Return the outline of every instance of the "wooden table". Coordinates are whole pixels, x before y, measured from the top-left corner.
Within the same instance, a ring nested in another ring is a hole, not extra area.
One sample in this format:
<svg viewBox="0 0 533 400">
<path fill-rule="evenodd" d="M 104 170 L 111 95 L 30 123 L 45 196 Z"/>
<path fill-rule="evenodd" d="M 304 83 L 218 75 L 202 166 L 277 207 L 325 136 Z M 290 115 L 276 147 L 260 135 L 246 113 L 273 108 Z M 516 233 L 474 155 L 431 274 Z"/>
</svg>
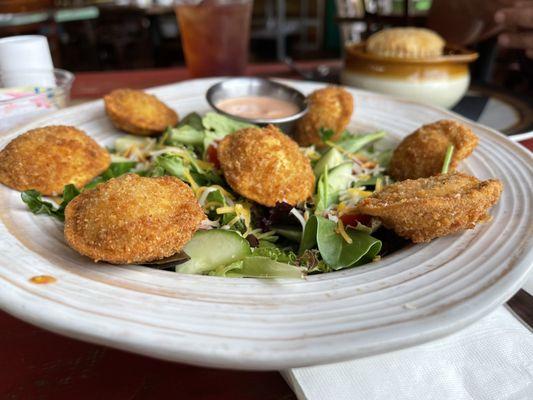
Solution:
<svg viewBox="0 0 533 400">
<path fill-rule="evenodd" d="M 174 68 L 143 70 L 108 72 L 89 72 L 77 73 L 72 90 L 72 98 L 75 100 L 86 100 L 99 98 L 116 88 L 122 88 L 126 87 L 136 89 L 140 89 L 174 83 L 191 78 L 185 67 L 176 67 Z M 249 66 L 246 72 L 247 76 L 261 76 L 280 77 L 298 79 L 298 75 L 291 71 L 287 65 L 278 63 L 272 63 L 268 64 L 259 64 Z M 298 67 L 304 70 L 317 67 L 319 65 L 325 65 L 333 69 L 340 69 L 341 63 L 339 60 L 323 60 L 319 61 L 310 61 L 298 63 Z"/>
<path fill-rule="evenodd" d="M 32 326 L 0 312 L 0 399 L 23 400 L 27 399 L 82 400 L 112 399 L 117 400 L 169 399 L 232 400 L 248 399 L 281 400 L 295 399 L 295 395 L 277 372 L 249 372 L 209 369 L 165 362 L 63 337 Z M 83 73 L 77 74 L 72 94 L 74 100 L 81 101 L 99 97 L 113 89 L 121 87 L 142 88 L 176 82 L 188 78 L 186 70 L 181 68 L 163 70 L 93 73 Z M 247 74 L 254 75 L 293 77 L 287 67 L 277 63 L 250 67 Z M 533 139 L 524 144 L 533 151 Z M 339 66 L 337 61 L 324 62 L 330 66 Z M 314 62 L 302 65 L 306 67 L 318 64 Z"/>
</svg>

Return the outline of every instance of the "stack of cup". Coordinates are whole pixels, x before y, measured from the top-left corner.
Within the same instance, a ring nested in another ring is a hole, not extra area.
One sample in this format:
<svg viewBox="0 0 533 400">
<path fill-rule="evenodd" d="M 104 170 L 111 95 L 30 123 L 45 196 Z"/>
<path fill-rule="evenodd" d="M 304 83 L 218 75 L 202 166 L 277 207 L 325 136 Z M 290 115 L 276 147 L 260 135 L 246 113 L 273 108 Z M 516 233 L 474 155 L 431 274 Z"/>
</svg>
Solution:
<svg viewBox="0 0 533 400">
<path fill-rule="evenodd" d="M 56 86 L 54 74 L 54 68 L 47 39 L 45 36 L 35 35 L 18 36 L 8 37 L 0 39 L 0 81 L 2 87 L 7 88 L 32 86 L 39 87 L 51 88 Z"/>
<path fill-rule="evenodd" d="M 56 84 L 56 77 L 48 44 L 47 37 L 36 35 L 8 37 L 0 39 L 0 133 L 6 132 L 13 127 L 45 113 L 52 111 L 63 106 L 66 102 L 67 96 L 62 93 L 62 88 Z"/>
</svg>

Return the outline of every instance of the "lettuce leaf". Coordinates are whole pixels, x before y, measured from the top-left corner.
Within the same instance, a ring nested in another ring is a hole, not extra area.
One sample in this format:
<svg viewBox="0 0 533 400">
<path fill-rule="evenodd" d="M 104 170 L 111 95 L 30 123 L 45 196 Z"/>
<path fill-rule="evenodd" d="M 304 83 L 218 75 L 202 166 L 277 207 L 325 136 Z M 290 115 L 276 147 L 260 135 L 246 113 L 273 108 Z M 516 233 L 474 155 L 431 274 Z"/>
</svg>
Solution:
<svg viewBox="0 0 533 400">
<path fill-rule="evenodd" d="M 203 145 L 204 140 L 205 136 L 205 132 L 201 128 L 200 130 L 190 125 L 185 125 L 175 128 L 169 128 L 166 133 L 168 135 L 167 139 L 167 143 L 173 145 L 177 145 L 181 144 L 195 146 L 199 146 Z"/>
<path fill-rule="evenodd" d="M 219 267 L 209 273 L 208 275 L 237 278 L 274 278 L 297 279 L 303 278 L 304 274 L 303 269 L 296 266 L 272 260 L 270 257 L 256 256 L 258 257 L 247 257 L 242 260 L 235 262 L 225 266 Z"/>
<path fill-rule="evenodd" d="M 56 218 L 61 221 L 64 221 L 64 210 L 70 201 L 80 194 L 80 191 L 74 185 L 70 184 L 64 187 L 62 197 L 62 201 L 59 206 L 43 200 L 41 193 L 35 190 L 28 190 L 21 193 L 22 201 L 26 204 L 33 214 L 45 214 Z M 123 162 L 111 163 L 108 169 L 85 186 L 82 190 L 92 189 L 99 184 L 129 172 L 137 165 L 137 163 L 128 161 L 129 162 Z"/>
<path fill-rule="evenodd" d="M 224 115 L 213 112 L 209 112 L 203 117 L 202 122 L 203 126 L 207 131 L 211 131 L 214 135 L 213 136 L 220 139 L 240 129 L 254 127 L 255 125 L 233 119 Z"/>
<path fill-rule="evenodd" d="M 194 112 L 188 114 L 178 123 L 177 127 L 188 126 L 189 126 L 196 130 L 201 131 L 204 129 L 202 122 L 202 118 L 198 113 Z"/>
<path fill-rule="evenodd" d="M 70 184 L 64 187 L 61 205 L 57 206 L 49 202 L 43 200 L 41 193 L 35 190 L 28 190 L 21 193 L 22 201 L 26 204 L 33 214 L 45 214 L 56 218 L 61 221 L 64 221 L 64 211 L 69 202 L 81 193 L 74 185 Z"/>
<path fill-rule="evenodd" d="M 137 162 L 133 161 L 126 161 L 124 162 L 115 162 L 111 163 L 107 170 L 105 171 L 99 176 L 95 178 L 89 183 L 84 187 L 84 190 L 93 188 L 99 184 L 120 176 L 130 172 L 137 166 Z"/>
<path fill-rule="evenodd" d="M 339 146 L 346 151 L 350 153 L 354 153 L 373 142 L 374 142 L 386 136 L 386 132 L 382 131 L 363 135 L 343 135 L 340 141 L 336 143 Z"/>
</svg>

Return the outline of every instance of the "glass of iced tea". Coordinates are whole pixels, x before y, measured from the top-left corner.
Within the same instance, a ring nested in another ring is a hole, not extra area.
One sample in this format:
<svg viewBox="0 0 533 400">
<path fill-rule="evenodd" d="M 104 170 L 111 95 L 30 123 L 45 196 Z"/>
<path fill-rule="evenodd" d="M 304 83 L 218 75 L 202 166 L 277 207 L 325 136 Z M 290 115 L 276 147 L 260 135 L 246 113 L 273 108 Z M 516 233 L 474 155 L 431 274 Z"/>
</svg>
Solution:
<svg viewBox="0 0 533 400">
<path fill-rule="evenodd" d="M 176 0 L 176 11 L 187 67 L 192 76 L 196 77 L 215 76 L 235 76 L 243 74 L 248 60 L 249 41 L 251 16 L 253 0 Z"/>
</svg>

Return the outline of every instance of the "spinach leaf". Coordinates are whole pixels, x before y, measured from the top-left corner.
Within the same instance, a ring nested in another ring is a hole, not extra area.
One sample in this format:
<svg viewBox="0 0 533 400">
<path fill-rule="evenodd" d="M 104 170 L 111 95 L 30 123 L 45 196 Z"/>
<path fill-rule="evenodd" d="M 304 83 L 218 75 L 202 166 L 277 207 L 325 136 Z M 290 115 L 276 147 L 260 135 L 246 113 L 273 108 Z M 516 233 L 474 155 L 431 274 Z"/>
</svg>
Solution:
<svg viewBox="0 0 533 400">
<path fill-rule="evenodd" d="M 347 242 L 336 232 L 337 223 L 322 217 L 316 217 L 317 221 L 317 230 L 316 239 L 319 251 L 323 259 L 332 269 L 337 270 L 360 264 L 358 262 L 369 262 L 378 254 L 381 248 L 381 241 L 365 233 L 348 228 L 346 232 L 352 240 L 352 244 Z"/>
<path fill-rule="evenodd" d="M 287 226 L 272 226 L 272 230 L 274 230 L 278 235 L 283 237 L 294 242 L 299 243 L 301 240 L 302 235 L 302 231 L 301 228 L 297 227 Z"/>
<path fill-rule="evenodd" d="M 325 218 L 317 216 L 311 216 L 307 222 L 302 238 L 299 251 L 300 256 L 317 246 L 323 260 L 331 269 L 336 270 L 369 262 L 378 254 L 381 248 L 381 241 L 365 233 L 348 228 L 346 232 L 353 242 L 348 244 L 336 231 L 337 224 Z"/>
<path fill-rule="evenodd" d="M 312 214 L 306 223 L 302 236 L 299 249 L 299 255 L 302 255 L 305 251 L 316 247 L 317 243 L 317 217 Z"/>
</svg>

